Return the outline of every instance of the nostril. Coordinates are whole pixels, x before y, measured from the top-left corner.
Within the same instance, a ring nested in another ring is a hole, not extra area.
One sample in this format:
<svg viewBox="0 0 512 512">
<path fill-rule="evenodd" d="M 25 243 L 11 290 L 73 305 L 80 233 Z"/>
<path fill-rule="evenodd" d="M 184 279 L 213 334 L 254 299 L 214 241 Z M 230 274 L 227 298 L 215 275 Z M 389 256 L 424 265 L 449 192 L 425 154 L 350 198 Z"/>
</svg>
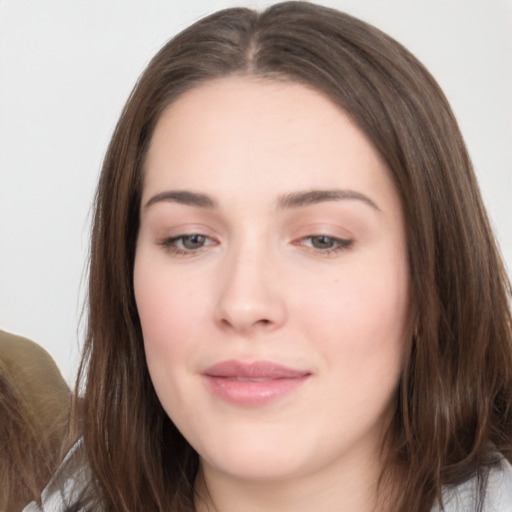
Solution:
<svg viewBox="0 0 512 512">
<path fill-rule="evenodd" d="M 264 318 L 251 322 L 250 321 L 246 322 L 241 322 L 231 321 L 227 318 L 221 318 L 221 324 L 225 327 L 230 327 L 243 328 L 241 329 L 262 326 L 269 326 L 273 324 L 271 320 Z"/>
<path fill-rule="evenodd" d="M 229 321 L 226 319 L 225 318 L 221 319 L 221 321 L 222 325 L 226 327 L 226 326 L 230 326 L 231 325 Z"/>
</svg>

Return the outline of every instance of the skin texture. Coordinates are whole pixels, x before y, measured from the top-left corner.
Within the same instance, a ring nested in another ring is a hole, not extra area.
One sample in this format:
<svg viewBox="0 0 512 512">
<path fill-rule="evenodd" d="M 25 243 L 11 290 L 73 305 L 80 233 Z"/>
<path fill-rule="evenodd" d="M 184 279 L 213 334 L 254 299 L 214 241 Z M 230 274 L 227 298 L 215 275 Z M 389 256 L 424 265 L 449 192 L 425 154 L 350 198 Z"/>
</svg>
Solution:
<svg viewBox="0 0 512 512">
<path fill-rule="evenodd" d="M 197 86 L 170 105 L 159 120 L 147 156 L 134 274 L 134 285 L 150 375 L 163 408 L 200 456 L 202 477 L 197 480 L 199 510 L 233 511 L 372 510 L 380 471 L 379 454 L 401 368 L 408 299 L 407 250 L 400 202 L 386 167 L 376 151 L 343 111 L 317 92 L 298 84 L 259 80 L 249 77 L 232 77 Z M 203 373 L 208 367 L 226 360 L 273 362 L 308 373 L 299 387 L 263 405 L 247 406 L 227 402 L 212 392 Z M 315 199 L 314 203 L 290 205 L 290 194 L 314 191 L 350 191 L 348 198 Z M 190 205 L 162 196 L 169 191 L 188 191 L 207 195 L 213 204 Z"/>
</svg>

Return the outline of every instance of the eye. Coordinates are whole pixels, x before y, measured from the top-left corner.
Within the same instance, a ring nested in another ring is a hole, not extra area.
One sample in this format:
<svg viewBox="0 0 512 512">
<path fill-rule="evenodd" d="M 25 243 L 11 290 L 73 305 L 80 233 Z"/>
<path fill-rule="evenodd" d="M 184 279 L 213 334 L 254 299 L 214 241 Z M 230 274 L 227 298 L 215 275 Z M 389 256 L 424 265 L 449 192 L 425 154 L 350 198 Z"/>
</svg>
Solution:
<svg viewBox="0 0 512 512">
<path fill-rule="evenodd" d="M 313 252 L 322 255 L 332 255 L 348 249 L 353 245 L 353 240 L 344 239 L 327 235 L 322 234 L 318 235 L 312 235 L 301 238 L 296 245 L 300 245 Z"/>
<path fill-rule="evenodd" d="M 194 250 L 198 249 L 202 247 L 206 244 L 207 239 L 204 235 L 196 234 L 190 235 L 184 235 L 179 237 L 175 240 L 181 244 L 184 249 L 189 250 Z"/>
<path fill-rule="evenodd" d="M 331 249 L 337 246 L 337 240 L 333 237 L 328 236 L 324 235 L 320 235 L 314 236 L 309 237 L 311 246 L 317 249 Z"/>
<path fill-rule="evenodd" d="M 160 242 L 159 245 L 163 246 L 166 250 L 174 254 L 181 255 L 189 255 L 197 253 L 206 246 L 213 245 L 217 242 L 208 237 L 208 236 L 196 233 L 184 234 L 174 237 L 168 238 Z"/>
</svg>

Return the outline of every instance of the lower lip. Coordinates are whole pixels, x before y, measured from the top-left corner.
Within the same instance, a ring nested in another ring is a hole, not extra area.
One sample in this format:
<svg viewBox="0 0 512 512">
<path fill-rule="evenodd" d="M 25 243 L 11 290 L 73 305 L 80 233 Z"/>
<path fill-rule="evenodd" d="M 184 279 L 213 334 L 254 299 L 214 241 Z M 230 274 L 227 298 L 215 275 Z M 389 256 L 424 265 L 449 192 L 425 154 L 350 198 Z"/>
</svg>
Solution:
<svg viewBox="0 0 512 512">
<path fill-rule="evenodd" d="M 261 380 L 240 380 L 222 377 L 206 376 L 205 377 L 209 387 L 214 394 L 223 400 L 229 403 L 240 406 L 249 407 L 256 407 L 265 405 L 284 397 L 298 388 L 308 379 L 308 375 L 298 377 Z"/>
</svg>

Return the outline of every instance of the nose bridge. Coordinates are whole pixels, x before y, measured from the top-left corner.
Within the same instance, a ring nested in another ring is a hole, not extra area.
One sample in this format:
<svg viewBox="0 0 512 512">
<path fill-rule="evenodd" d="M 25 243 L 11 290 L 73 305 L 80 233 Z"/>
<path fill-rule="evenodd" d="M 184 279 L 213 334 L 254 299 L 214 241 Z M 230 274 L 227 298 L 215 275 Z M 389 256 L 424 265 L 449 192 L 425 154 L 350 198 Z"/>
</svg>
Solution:
<svg viewBox="0 0 512 512">
<path fill-rule="evenodd" d="M 279 326 L 284 320 L 285 312 L 284 297 L 277 285 L 277 275 L 276 262 L 269 244 L 263 241 L 262 237 L 245 234 L 228 249 L 220 277 L 220 284 L 216 315 L 218 320 L 224 325 L 241 332 L 263 327 L 267 329 Z"/>
</svg>

